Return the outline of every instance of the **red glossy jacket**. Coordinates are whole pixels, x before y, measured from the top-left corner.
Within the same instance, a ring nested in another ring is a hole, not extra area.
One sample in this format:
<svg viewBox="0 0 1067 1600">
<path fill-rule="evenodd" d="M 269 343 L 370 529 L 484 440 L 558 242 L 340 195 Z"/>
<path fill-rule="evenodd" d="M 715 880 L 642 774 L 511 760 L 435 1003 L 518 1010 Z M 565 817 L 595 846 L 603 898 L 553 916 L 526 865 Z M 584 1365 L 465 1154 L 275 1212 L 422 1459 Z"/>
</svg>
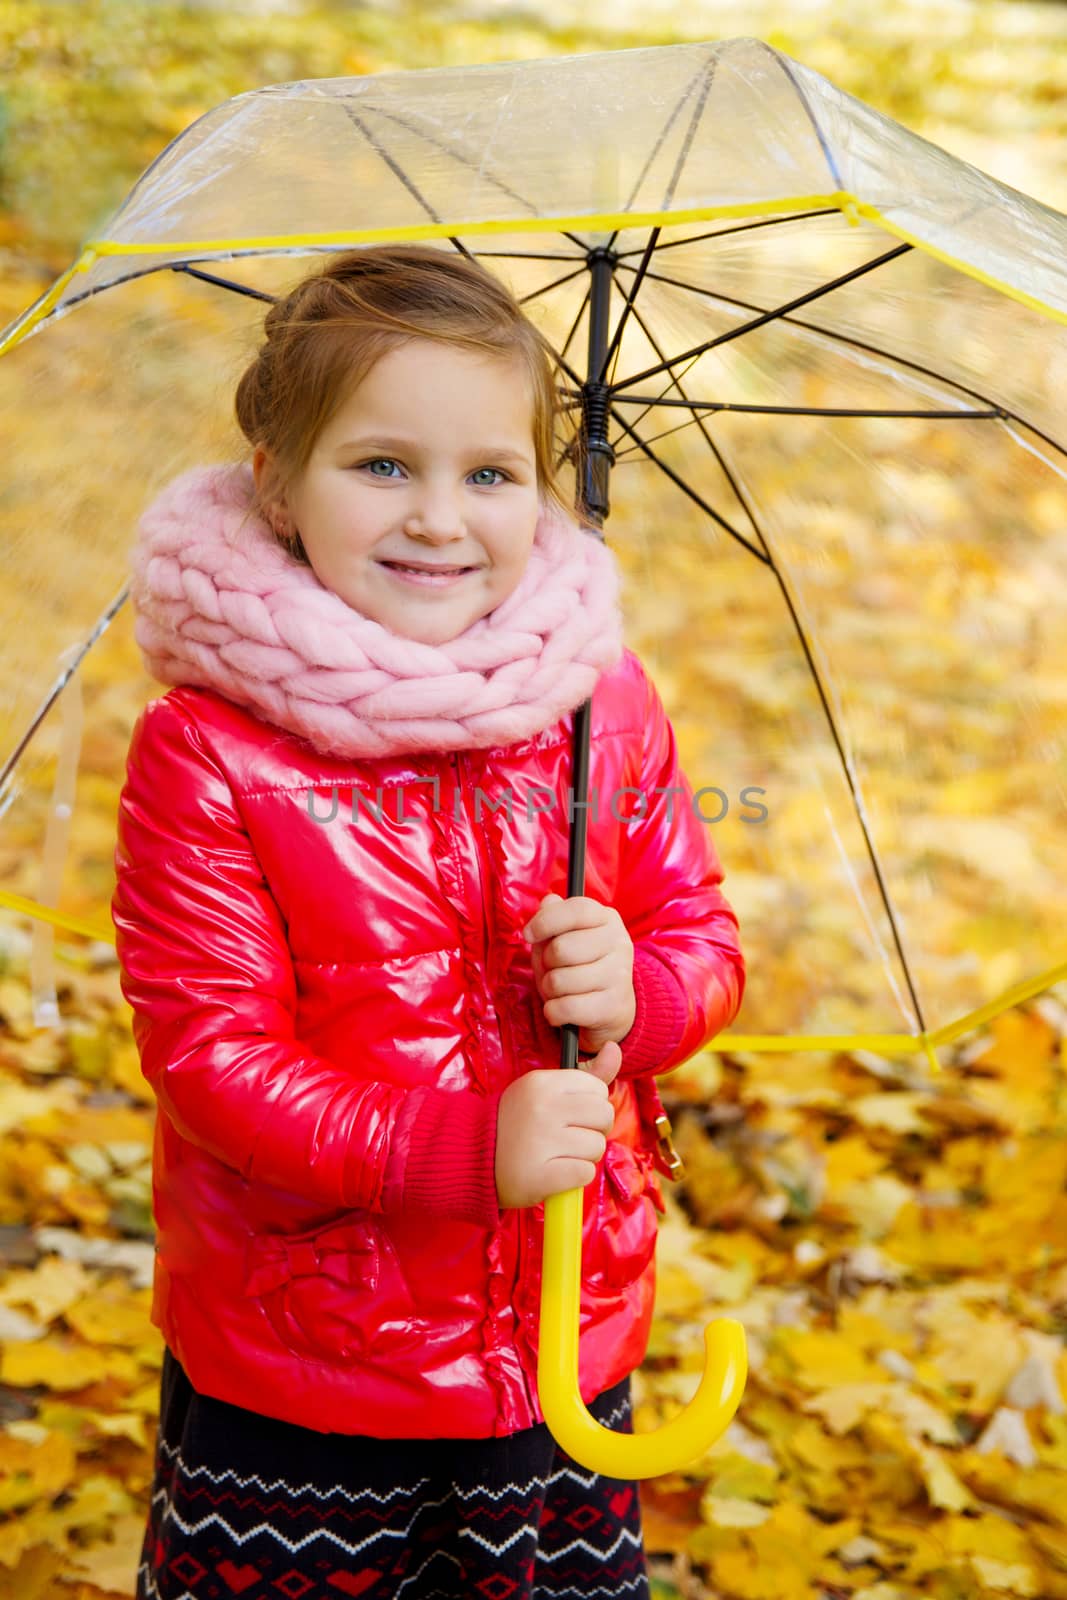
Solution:
<svg viewBox="0 0 1067 1600">
<path fill-rule="evenodd" d="M 157 1097 L 153 1194 L 157 1239 L 152 1317 L 199 1392 L 319 1431 L 394 1437 L 489 1437 L 541 1422 L 536 1383 L 544 1205 L 499 1211 L 493 1173 L 499 1096 L 524 1071 L 559 1066 L 561 1031 L 545 1021 L 522 928 L 549 891 L 565 895 L 572 718 L 506 748 L 362 760 L 330 758 L 209 690 L 182 686 L 148 703 L 132 735 L 119 813 L 113 924 L 143 1070 Z M 657 690 L 629 649 L 593 693 L 586 895 L 617 907 L 633 940 L 636 1016 L 611 1093 L 616 1122 L 595 1180 L 585 1186 L 579 1384 L 586 1402 L 641 1364 L 652 1318 L 659 1188 L 654 1074 L 679 1065 L 729 1024 L 742 1002 L 745 968 L 709 825 L 698 812 Z"/>
</svg>

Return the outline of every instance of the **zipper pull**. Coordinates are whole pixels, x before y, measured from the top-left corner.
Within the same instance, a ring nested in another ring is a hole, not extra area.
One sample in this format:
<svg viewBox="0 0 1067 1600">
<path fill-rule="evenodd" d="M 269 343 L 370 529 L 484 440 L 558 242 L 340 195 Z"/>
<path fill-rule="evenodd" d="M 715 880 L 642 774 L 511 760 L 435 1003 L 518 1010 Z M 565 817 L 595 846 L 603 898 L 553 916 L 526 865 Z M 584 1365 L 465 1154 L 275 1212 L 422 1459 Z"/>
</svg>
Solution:
<svg viewBox="0 0 1067 1600">
<path fill-rule="evenodd" d="M 672 1127 L 668 1116 L 664 1113 L 656 1116 L 655 1123 L 660 1154 L 670 1169 L 670 1178 L 676 1182 L 684 1173 L 684 1163 L 672 1143 Z"/>
</svg>

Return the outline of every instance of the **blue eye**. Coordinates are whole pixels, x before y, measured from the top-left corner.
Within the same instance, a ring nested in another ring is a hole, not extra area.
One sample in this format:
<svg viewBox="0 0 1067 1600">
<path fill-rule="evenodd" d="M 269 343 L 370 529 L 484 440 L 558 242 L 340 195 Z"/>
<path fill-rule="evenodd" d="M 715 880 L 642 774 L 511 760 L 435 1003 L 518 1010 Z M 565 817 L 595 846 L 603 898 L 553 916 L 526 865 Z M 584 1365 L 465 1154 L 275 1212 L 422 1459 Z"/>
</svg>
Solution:
<svg viewBox="0 0 1067 1600">
<path fill-rule="evenodd" d="M 360 464 L 360 470 L 373 468 L 379 464 L 385 464 L 394 467 L 398 465 L 393 458 L 375 458 Z M 507 475 L 501 469 L 491 468 L 476 469 L 472 476 L 476 477 L 479 473 L 493 473 L 498 478 L 507 481 Z M 378 474 L 372 472 L 372 475 L 389 478 L 393 474 Z M 480 484 L 479 487 L 490 487 L 495 485 Z"/>
</svg>

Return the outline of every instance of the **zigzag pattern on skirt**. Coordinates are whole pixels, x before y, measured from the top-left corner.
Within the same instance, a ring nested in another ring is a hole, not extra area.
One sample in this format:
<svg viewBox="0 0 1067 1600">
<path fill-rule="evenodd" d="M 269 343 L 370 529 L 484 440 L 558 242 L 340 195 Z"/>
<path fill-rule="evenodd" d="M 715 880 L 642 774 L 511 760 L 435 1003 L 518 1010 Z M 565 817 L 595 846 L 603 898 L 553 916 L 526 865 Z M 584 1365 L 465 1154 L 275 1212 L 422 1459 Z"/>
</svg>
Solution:
<svg viewBox="0 0 1067 1600">
<path fill-rule="evenodd" d="M 140 1600 L 448 1600 L 649 1600 L 637 1483 L 599 1476 L 575 1464 L 541 1424 L 501 1440 L 388 1440 L 308 1431 L 196 1394 L 170 1351 L 165 1352 L 154 1482 L 136 1590 Z M 606 1426 L 632 1433 L 629 1378 L 592 1401 L 588 1409 Z"/>
</svg>

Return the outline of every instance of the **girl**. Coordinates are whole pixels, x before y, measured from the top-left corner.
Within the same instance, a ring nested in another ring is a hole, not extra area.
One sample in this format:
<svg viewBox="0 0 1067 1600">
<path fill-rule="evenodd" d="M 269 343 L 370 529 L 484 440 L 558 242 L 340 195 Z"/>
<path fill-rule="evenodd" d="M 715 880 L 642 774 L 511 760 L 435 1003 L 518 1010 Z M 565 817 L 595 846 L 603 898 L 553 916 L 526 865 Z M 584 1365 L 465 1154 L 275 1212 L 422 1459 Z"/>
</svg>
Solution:
<svg viewBox="0 0 1067 1600">
<path fill-rule="evenodd" d="M 622 640 L 615 557 L 571 517 L 553 472 L 556 366 L 551 349 L 504 286 L 469 257 L 424 244 L 349 250 L 297 285 L 266 314 L 266 341 L 238 384 L 235 409 L 252 459 L 185 471 L 143 515 L 132 565 L 138 641 L 150 671 L 171 690 L 148 704 L 133 731 L 120 803 L 113 912 L 122 976 L 143 1069 L 158 1098 L 153 1180 L 157 1249 L 152 1319 L 166 1339 L 155 1475 L 137 1590 L 142 1600 L 341 1600 L 649 1596 L 637 1486 L 583 1470 L 557 1448 L 542 1419 L 536 1385 L 544 1198 L 584 1187 L 581 1396 L 604 1426 L 631 1432 L 629 1376 L 644 1356 L 652 1317 L 659 1184 L 654 1074 L 682 1063 L 734 1019 L 745 987 L 737 924 L 657 691 Z M 565 899 L 572 711 L 593 693 L 587 895 Z M 560 1072 L 560 1027 L 577 1023 L 585 1071 Z"/>
</svg>

